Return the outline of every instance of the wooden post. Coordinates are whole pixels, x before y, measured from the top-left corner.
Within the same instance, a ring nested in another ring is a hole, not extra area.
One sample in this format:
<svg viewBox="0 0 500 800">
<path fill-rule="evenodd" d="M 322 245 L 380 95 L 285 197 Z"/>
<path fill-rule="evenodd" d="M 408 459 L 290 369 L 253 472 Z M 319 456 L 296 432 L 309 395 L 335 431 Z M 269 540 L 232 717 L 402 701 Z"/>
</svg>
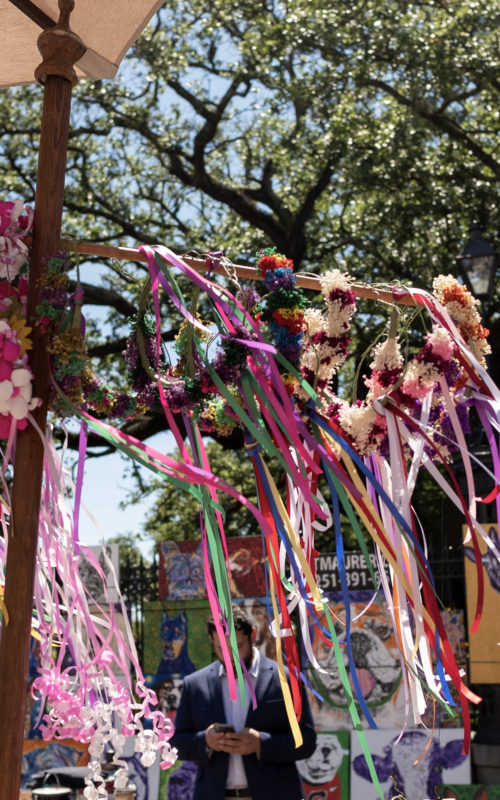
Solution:
<svg viewBox="0 0 500 800">
<path fill-rule="evenodd" d="M 37 546 L 43 460 L 43 445 L 38 434 L 31 425 L 17 435 L 12 496 L 12 505 L 5 579 L 5 605 L 9 615 L 8 625 L 3 619 L 0 649 L 0 790 L 2 800 L 19 800 L 28 672 L 34 577 Z M 72 86 L 78 81 L 72 65 L 86 52 L 81 40 L 69 30 L 68 19 L 74 4 L 73 0 L 59 0 L 60 18 L 56 26 L 43 31 L 37 43 L 44 60 L 34 74 L 44 86 L 44 94 L 36 190 L 32 253 L 29 274 L 28 303 L 28 319 L 33 328 L 33 349 L 30 355 L 30 364 L 34 374 L 34 395 L 41 398 L 42 404 L 33 414 L 41 430 L 45 430 L 49 383 L 47 351 L 43 339 L 35 324 L 35 311 L 40 295 L 40 279 L 44 269 L 43 260 L 57 251 L 60 237 Z"/>
</svg>

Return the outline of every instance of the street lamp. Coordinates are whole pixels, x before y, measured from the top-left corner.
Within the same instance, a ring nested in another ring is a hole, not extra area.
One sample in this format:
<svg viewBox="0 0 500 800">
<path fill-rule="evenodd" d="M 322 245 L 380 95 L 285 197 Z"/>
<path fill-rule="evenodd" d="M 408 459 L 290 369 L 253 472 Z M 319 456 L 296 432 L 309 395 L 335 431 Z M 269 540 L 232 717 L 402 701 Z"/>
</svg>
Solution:
<svg viewBox="0 0 500 800">
<path fill-rule="evenodd" d="M 462 252 L 456 258 L 456 262 L 461 275 L 467 287 L 476 298 L 481 302 L 484 312 L 494 293 L 496 273 L 499 260 L 499 256 L 482 235 L 483 229 L 479 223 L 475 222 L 469 226 L 469 239 Z"/>
<path fill-rule="evenodd" d="M 483 228 L 477 221 L 469 226 L 469 239 L 462 252 L 456 258 L 457 267 L 467 287 L 474 297 L 480 301 L 484 325 L 489 328 L 489 319 L 492 310 L 491 303 L 495 288 L 496 271 L 499 265 L 499 256 L 483 236 Z M 498 763 L 498 750 L 500 743 L 499 721 L 500 717 L 500 686 L 492 684 L 482 684 L 479 693 L 483 699 L 478 723 L 478 727 L 472 748 L 473 769 L 478 783 L 487 780 Z M 483 429 L 469 438 L 469 446 L 476 459 L 489 468 L 490 474 L 493 470 L 492 454 Z M 484 472 L 474 467 L 477 494 L 482 497 L 491 490 L 491 482 Z M 477 518 L 487 531 L 490 521 L 489 506 L 479 503 Z M 465 476 L 457 476 L 464 492 L 466 488 Z M 490 367 L 491 354 L 487 359 Z"/>
</svg>

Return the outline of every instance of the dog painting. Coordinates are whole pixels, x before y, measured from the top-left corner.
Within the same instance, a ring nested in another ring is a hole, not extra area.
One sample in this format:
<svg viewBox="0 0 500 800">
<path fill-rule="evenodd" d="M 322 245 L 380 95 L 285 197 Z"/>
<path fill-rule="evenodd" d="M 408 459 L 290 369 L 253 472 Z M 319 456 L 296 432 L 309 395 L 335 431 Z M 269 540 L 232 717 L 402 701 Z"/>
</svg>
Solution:
<svg viewBox="0 0 500 800">
<path fill-rule="evenodd" d="M 183 677 L 195 671 L 195 667 L 188 655 L 188 623 L 185 611 L 181 611 L 175 616 L 169 616 L 164 612 L 161 621 L 161 638 L 163 645 L 162 657 L 157 670 L 157 679 L 171 677 Z"/>
<path fill-rule="evenodd" d="M 305 760 L 296 762 L 303 782 L 304 800 L 349 800 L 349 731 L 340 731 L 335 733 L 318 733 L 316 749 L 311 757 Z"/>
<path fill-rule="evenodd" d="M 387 611 L 377 603 L 372 603 L 363 614 L 371 597 L 370 591 L 350 592 L 351 633 L 350 642 L 358 680 L 365 700 L 377 724 L 384 727 L 394 727 L 403 723 L 404 716 L 402 692 L 402 674 L 398 650 L 391 621 Z M 316 633 L 313 643 L 313 650 L 322 671 L 307 667 L 307 675 L 312 685 L 323 699 L 321 702 L 311 691 L 309 696 L 316 724 L 319 730 L 350 728 L 351 722 L 344 690 L 339 675 L 334 649 Z M 330 605 L 335 622 L 336 633 L 340 641 L 345 640 L 345 607 L 336 594 L 335 599 Z M 342 653 L 344 664 L 349 673 L 347 653 L 344 646 Z"/>
<path fill-rule="evenodd" d="M 194 542 L 183 542 L 165 541 L 160 544 L 160 572 L 159 576 L 160 598 L 172 600 L 202 599 L 206 597 L 206 589 L 204 573 L 203 556 L 200 540 Z"/>
</svg>

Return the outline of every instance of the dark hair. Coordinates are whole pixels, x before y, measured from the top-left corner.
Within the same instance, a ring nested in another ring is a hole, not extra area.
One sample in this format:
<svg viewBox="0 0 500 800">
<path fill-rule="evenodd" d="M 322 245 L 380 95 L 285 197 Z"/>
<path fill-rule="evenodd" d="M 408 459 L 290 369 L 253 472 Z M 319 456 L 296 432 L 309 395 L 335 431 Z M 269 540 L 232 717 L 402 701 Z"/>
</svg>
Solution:
<svg viewBox="0 0 500 800">
<path fill-rule="evenodd" d="M 232 612 L 234 623 L 235 631 L 241 631 L 246 635 L 251 637 L 254 627 L 244 608 L 240 604 L 232 603 Z M 216 628 L 213 616 L 210 616 L 207 622 L 207 630 L 209 635 L 212 636 L 216 633 Z"/>
</svg>

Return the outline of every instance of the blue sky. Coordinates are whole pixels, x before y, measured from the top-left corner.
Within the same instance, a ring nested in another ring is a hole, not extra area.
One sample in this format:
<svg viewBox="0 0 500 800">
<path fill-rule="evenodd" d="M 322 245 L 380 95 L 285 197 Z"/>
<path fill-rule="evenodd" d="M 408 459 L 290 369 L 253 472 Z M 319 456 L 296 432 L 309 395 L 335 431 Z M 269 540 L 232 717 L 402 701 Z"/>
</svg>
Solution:
<svg viewBox="0 0 500 800">
<path fill-rule="evenodd" d="M 142 532 L 145 515 L 151 507 L 154 498 L 148 496 L 143 502 L 128 506 L 122 510 L 119 506 L 120 502 L 126 501 L 129 492 L 134 486 L 132 479 L 124 475 L 127 461 L 118 453 L 97 458 L 86 458 L 82 502 L 94 517 L 99 527 L 95 525 L 83 507 L 80 514 L 79 537 L 81 543 L 88 545 L 96 545 L 112 537 L 127 534 L 138 534 Z M 149 439 L 148 444 L 165 453 L 174 452 L 173 434 L 166 432 Z M 152 543 L 148 541 L 143 543 L 137 542 L 144 555 L 151 555 Z M 150 476 L 149 470 L 143 469 L 145 479 Z"/>
<path fill-rule="evenodd" d="M 147 505 L 141 504 L 130 506 L 125 510 L 119 509 L 119 504 L 126 499 L 131 483 L 128 479 L 123 477 L 124 467 L 124 460 L 117 454 L 87 459 L 82 496 L 82 501 L 96 520 L 101 530 L 99 531 L 82 507 L 80 518 L 79 534 L 82 543 L 90 545 L 99 544 L 102 538 L 107 539 L 114 536 L 130 532 L 139 532 L 142 528 L 142 523 Z"/>
</svg>

